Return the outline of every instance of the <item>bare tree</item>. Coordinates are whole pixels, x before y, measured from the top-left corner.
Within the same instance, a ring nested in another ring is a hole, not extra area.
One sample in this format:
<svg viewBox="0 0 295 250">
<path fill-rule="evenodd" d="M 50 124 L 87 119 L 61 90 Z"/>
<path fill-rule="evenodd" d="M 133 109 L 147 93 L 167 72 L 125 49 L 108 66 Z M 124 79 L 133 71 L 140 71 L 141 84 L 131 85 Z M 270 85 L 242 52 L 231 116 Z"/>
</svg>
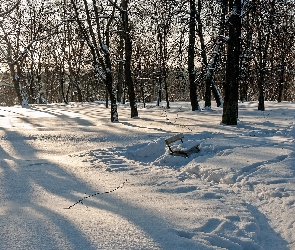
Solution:
<svg viewBox="0 0 295 250">
<path fill-rule="evenodd" d="M 236 125 L 238 116 L 238 101 L 239 79 L 239 64 L 240 50 L 241 24 L 241 0 L 229 0 L 229 8 L 231 11 L 230 15 L 228 19 L 228 32 L 229 36 L 227 44 L 227 51 L 226 74 L 226 79 L 224 89 L 224 103 L 222 119 L 222 123 L 229 125 Z"/>
<path fill-rule="evenodd" d="M 219 34 L 216 40 L 214 52 L 213 52 L 209 63 L 208 64 L 207 49 L 205 43 L 205 39 L 203 31 L 203 24 L 204 20 L 202 20 L 203 1 L 202 0 L 198 0 L 197 5 L 196 19 L 197 21 L 197 33 L 200 41 L 200 45 L 202 62 L 202 66 L 206 69 L 205 80 L 204 79 L 205 85 L 205 108 L 211 108 L 211 91 L 212 91 L 218 107 L 222 105 L 223 101 L 220 93 L 215 83 L 214 78 L 214 71 L 216 70 L 218 58 L 221 48 L 224 39 L 223 39 L 225 27 L 224 23 L 225 15 L 225 7 L 224 0 L 221 3 L 221 10 L 219 26 Z"/>
<path fill-rule="evenodd" d="M 19 2 L 13 9 L 9 16 L 8 16 L 0 22 L 0 30 L 1 42 L 0 47 L 1 61 L 8 66 L 13 84 L 18 98 L 18 102 L 24 107 L 26 107 L 30 101 L 30 90 L 32 94 L 34 86 L 30 84 L 28 77 L 26 73 L 27 63 L 29 60 L 29 55 L 33 56 L 33 60 L 35 61 L 37 46 L 34 48 L 36 44 L 46 40 L 54 34 L 58 32 L 58 27 L 61 25 L 50 21 L 51 20 L 45 10 L 45 3 L 27 0 L 24 2 Z M 40 74 L 37 77 L 40 83 Z M 33 22 L 32 26 L 27 24 Z"/>
<path fill-rule="evenodd" d="M 189 36 L 188 57 L 188 72 L 189 76 L 190 92 L 190 96 L 192 111 L 198 110 L 200 109 L 198 101 L 197 90 L 196 86 L 195 65 L 194 60 L 195 62 L 195 44 L 196 24 L 196 9 L 195 0 L 191 0 L 189 1 L 190 5 L 190 13 L 189 32 Z"/>
<path fill-rule="evenodd" d="M 122 0 L 121 3 L 122 10 L 121 11 L 122 19 L 122 23 L 124 31 L 123 36 L 124 36 L 125 44 L 125 80 L 127 84 L 128 88 L 128 93 L 130 102 L 131 112 L 131 118 L 133 117 L 137 117 L 138 115 L 137 106 L 135 98 L 134 86 L 132 76 L 131 68 L 132 50 L 132 42 L 130 34 L 130 30 L 128 12 L 128 6 L 129 0 Z"/>
<path fill-rule="evenodd" d="M 98 6 L 98 2 L 96 0 L 92 0 L 92 4 L 90 7 L 87 0 L 83 0 L 83 5 L 79 6 L 77 1 L 71 0 L 72 5 L 74 9 L 74 14 L 80 30 L 90 50 L 92 57 L 92 64 L 96 72 L 100 78 L 102 78 L 105 83 L 108 93 L 110 97 L 111 105 L 111 122 L 115 122 L 118 121 L 118 116 L 116 98 L 115 90 L 113 84 L 112 68 L 110 52 L 109 50 L 110 46 L 110 30 L 111 26 L 114 21 L 115 10 L 115 6 L 113 6 L 109 13 L 105 13 L 105 7 L 102 5 Z M 86 17 L 86 21 L 82 17 L 83 13 Z M 104 33 L 103 30 L 102 25 L 104 25 Z M 79 7 L 84 8 L 80 9 Z"/>
</svg>

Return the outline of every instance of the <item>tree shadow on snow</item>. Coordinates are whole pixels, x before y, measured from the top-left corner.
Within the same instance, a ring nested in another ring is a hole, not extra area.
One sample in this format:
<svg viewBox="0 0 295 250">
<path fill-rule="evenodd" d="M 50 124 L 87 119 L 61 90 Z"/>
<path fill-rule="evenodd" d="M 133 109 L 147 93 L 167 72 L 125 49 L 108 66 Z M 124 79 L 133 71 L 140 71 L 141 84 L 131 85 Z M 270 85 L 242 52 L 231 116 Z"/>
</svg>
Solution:
<svg viewBox="0 0 295 250">
<path fill-rule="evenodd" d="M 65 204 L 71 205 L 80 199 L 83 193 L 91 194 L 97 192 L 58 165 L 47 160 L 38 158 L 38 150 L 32 147 L 19 133 L 11 131 L 5 131 L 6 135 L 3 149 L 0 147 L 0 172 L 0 191 L 2 206 L 0 210 L 0 240 L 2 249 L 97 249 L 99 243 L 87 236 L 87 230 L 80 228 L 84 220 L 95 225 L 98 235 L 100 231 L 99 226 L 95 221 L 91 221 L 91 214 L 88 213 L 85 205 L 80 204 L 70 209 L 64 210 Z M 123 241 L 138 242 L 130 244 L 141 249 L 148 249 L 151 243 L 159 249 L 182 249 L 186 248 L 195 249 L 197 245 L 205 249 L 210 249 L 203 245 L 183 238 L 178 238 L 177 234 L 169 229 L 174 227 L 155 213 L 145 208 L 131 204 L 123 198 L 119 198 L 110 194 L 97 196 L 91 200 L 87 200 L 85 204 L 96 212 L 103 210 L 120 217 L 125 221 L 129 222 L 137 228 L 138 233 L 129 235 L 128 231 L 124 232 L 124 225 L 121 224 Z M 47 196 L 53 197 L 62 203 L 59 207 L 44 205 L 48 203 Z M 139 243 L 136 234 L 143 236 L 143 241 Z M 85 208 L 85 217 L 81 211 Z M 115 233 L 111 228 L 109 234 Z M 79 220 L 78 225 L 74 220 Z M 116 238 L 115 234 L 110 239 Z M 176 241 L 171 240 L 176 237 Z"/>
<path fill-rule="evenodd" d="M 0 225 L 1 229 L 0 234 L 1 249 L 97 249 L 91 245 L 90 240 L 77 228 L 75 224 L 63 216 L 58 212 L 58 208 L 48 208 L 38 204 L 38 200 L 44 199 L 48 193 L 58 196 L 62 195 L 64 198 L 74 200 L 78 198 L 71 192 L 77 191 L 85 185 L 58 166 L 44 159 L 37 159 L 34 149 L 24 141 L 21 135 L 15 132 L 6 131 L 7 141 L 2 142 L 10 145 L 9 149 L 17 155 L 16 158 L 0 147 L 0 168 L 1 172 L 0 191 L 2 207 L 2 214 L 0 211 Z M 36 196 L 36 189 L 40 189 L 41 196 Z M 67 188 L 73 188 L 74 183 L 74 191 Z M 50 174 L 55 172 L 56 175 Z"/>
</svg>

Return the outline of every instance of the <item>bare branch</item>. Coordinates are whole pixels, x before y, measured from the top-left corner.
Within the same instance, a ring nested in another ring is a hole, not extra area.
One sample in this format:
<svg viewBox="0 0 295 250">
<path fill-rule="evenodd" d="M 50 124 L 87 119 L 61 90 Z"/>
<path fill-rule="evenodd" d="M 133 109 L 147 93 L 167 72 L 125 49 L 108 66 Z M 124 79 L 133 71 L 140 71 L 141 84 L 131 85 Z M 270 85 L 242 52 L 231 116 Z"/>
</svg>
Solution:
<svg viewBox="0 0 295 250">
<path fill-rule="evenodd" d="M 17 0 L 19 1 L 11 8 L 4 12 L 0 13 L 0 17 L 4 16 L 10 13 L 19 5 L 20 1 L 21 0 Z"/>
<path fill-rule="evenodd" d="M 46 39 L 58 33 L 57 29 L 56 31 L 55 31 L 44 36 L 43 36 L 31 41 L 21 53 L 19 57 L 15 60 L 15 62 L 20 61 L 24 58 L 28 51 L 35 42 L 41 41 Z M 64 22 L 62 20 L 62 22 L 58 24 L 53 28 L 55 29 L 62 25 Z"/>
<path fill-rule="evenodd" d="M 108 2 L 112 4 L 114 7 L 115 8 L 120 11 L 124 11 L 123 8 L 118 5 L 117 6 L 117 1 L 114 2 L 113 0 L 108 0 Z"/>
</svg>

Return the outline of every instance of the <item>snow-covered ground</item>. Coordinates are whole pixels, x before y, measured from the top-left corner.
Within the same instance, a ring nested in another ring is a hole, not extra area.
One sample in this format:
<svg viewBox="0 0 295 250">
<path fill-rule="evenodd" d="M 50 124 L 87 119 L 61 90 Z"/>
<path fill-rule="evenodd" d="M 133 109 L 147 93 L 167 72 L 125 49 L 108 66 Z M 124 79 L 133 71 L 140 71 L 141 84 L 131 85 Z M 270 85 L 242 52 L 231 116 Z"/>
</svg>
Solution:
<svg viewBox="0 0 295 250">
<path fill-rule="evenodd" d="M 0 107 L 0 250 L 29 249 L 176 249 L 188 249 L 201 250 L 214 249 L 249 250 L 254 249 L 277 250 L 295 249 L 295 107 L 294 103 L 266 103 L 267 112 L 257 111 L 257 102 L 240 103 L 238 126 L 225 126 L 220 124 L 222 109 L 214 108 L 210 111 L 192 112 L 188 103 L 171 103 L 172 108 L 168 110 L 152 105 L 139 109 L 139 119 L 129 119 L 129 108 L 122 105 L 118 109 L 120 122 L 111 124 L 109 110 L 99 103 L 74 103 L 70 105 L 37 105 L 30 108 L 10 107 Z M 200 152 L 191 154 L 187 157 L 170 155 L 164 140 L 176 133 L 184 133 L 184 144 L 200 144 Z"/>
</svg>

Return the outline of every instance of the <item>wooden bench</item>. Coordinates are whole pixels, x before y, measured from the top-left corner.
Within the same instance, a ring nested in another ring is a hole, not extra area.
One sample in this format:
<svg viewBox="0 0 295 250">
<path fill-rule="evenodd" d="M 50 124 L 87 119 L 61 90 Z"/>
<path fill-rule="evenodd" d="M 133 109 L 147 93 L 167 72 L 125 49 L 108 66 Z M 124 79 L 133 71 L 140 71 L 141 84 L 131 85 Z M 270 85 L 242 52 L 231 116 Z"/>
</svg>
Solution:
<svg viewBox="0 0 295 250">
<path fill-rule="evenodd" d="M 187 147 L 188 148 L 177 146 L 172 146 L 171 144 L 180 140 L 183 145 L 183 140 L 184 136 L 183 133 L 179 133 L 181 134 L 177 134 L 169 138 L 165 139 L 165 142 L 169 149 L 171 154 L 176 155 L 184 155 L 187 157 L 190 155 L 188 154 L 194 151 L 198 152 L 200 151 L 199 144 Z"/>
</svg>

